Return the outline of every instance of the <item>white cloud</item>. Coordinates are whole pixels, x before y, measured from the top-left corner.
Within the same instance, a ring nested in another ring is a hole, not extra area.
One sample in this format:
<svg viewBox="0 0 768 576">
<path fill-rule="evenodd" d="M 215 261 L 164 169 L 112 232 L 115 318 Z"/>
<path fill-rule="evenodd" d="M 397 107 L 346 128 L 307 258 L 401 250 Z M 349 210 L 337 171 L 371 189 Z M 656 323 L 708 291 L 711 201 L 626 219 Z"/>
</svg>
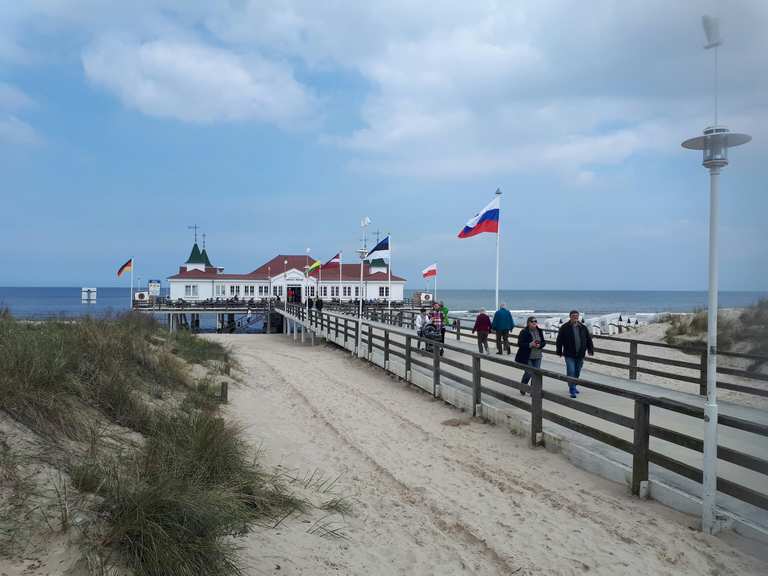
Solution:
<svg viewBox="0 0 768 576">
<path fill-rule="evenodd" d="M 89 46 L 83 55 L 83 63 L 86 74 L 91 81 L 116 94 L 125 105 L 153 116 L 170 117 L 185 121 L 204 123 L 241 120 L 254 120 L 289 125 L 306 118 L 313 106 L 313 99 L 295 79 L 289 67 L 263 58 L 252 51 L 245 55 L 190 41 L 158 40 L 139 42 L 104 39 Z"/>
<path fill-rule="evenodd" d="M 0 109 L 9 110 L 17 110 L 30 107 L 33 103 L 33 100 L 21 90 L 11 84 L 0 82 Z"/>
<path fill-rule="evenodd" d="M 33 127 L 11 114 L 3 115 L 0 112 L 0 141 L 13 145 L 34 145 L 42 143 L 42 139 Z"/>
</svg>

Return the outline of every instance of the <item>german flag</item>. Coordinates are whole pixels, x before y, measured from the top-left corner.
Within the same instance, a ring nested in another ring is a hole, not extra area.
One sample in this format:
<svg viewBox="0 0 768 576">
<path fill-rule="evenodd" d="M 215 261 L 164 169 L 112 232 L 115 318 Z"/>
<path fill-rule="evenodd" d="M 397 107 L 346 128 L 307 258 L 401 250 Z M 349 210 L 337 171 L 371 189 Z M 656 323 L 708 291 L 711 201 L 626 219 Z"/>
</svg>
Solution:
<svg viewBox="0 0 768 576">
<path fill-rule="evenodd" d="M 131 258 L 120 267 L 117 272 L 117 277 L 120 277 L 124 272 L 128 272 L 132 270 L 133 263 L 133 259 Z"/>
</svg>

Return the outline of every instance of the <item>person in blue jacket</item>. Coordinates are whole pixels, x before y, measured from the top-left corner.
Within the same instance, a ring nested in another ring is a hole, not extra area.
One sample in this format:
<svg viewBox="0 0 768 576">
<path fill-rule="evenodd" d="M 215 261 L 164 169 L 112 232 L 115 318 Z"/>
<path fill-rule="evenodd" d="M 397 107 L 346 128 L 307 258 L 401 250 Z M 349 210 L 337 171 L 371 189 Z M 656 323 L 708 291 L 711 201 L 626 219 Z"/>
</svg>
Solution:
<svg viewBox="0 0 768 576">
<path fill-rule="evenodd" d="M 511 313 L 507 309 L 505 303 L 501 303 L 500 307 L 494 314 L 492 324 L 492 329 L 496 335 L 497 354 L 502 355 L 502 348 L 508 355 L 512 353 L 509 342 L 509 333 L 514 329 L 514 322 Z"/>
</svg>

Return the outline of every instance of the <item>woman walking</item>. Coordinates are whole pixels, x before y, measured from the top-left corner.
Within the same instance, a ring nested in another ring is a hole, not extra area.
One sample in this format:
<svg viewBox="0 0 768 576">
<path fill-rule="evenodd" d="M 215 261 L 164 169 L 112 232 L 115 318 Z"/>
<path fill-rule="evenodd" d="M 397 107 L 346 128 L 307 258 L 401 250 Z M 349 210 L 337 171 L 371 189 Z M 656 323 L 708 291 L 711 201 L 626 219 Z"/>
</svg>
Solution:
<svg viewBox="0 0 768 576">
<path fill-rule="evenodd" d="M 536 317 L 528 317 L 526 326 L 520 333 L 518 337 L 518 350 L 516 354 L 515 361 L 521 364 L 526 364 L 535 368 L 541 368 L 542 350 L 546 345 L 543 332 L 538 326 Z M 527 385 L 533 374 L 531 371 L 526 370 L 521 381 L 523 385 Z M 525 396 L 525 390 L 521 386 L 520 393 Z"/>
<path fill-rule="evenodd" d="M 485 309 L 481 309 L 480 313 L 477 316 L 472 332 L 473 334 L 477 331 L 478 347 L 479 353 L 489 353 L 488 342 L 488 336 L 491 329 L 491 319 L 487 314 Z"/>
</svg>

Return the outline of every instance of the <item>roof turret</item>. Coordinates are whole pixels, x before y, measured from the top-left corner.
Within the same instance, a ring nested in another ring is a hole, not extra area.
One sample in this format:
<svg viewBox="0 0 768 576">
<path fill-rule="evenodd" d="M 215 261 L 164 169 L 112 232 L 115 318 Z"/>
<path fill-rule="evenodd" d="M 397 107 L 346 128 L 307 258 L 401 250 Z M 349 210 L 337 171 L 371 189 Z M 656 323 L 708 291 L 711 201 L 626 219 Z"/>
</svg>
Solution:
<svg viewBox="0 0 768 576">
<path fill-rule="evenodd" d="M 201 253 L 201 257 L 206 267 L 211 268 L 213 267 L 206 250 L 204 247 Z"/>
<path fill-rule="evenodd" d="M 197 242 L 193 246 L 191 253 L 188 259 L 184 264 L 201 264 L 205 265 L 206 261 L 203 256 L 199 248 Z"/>
</svg>

